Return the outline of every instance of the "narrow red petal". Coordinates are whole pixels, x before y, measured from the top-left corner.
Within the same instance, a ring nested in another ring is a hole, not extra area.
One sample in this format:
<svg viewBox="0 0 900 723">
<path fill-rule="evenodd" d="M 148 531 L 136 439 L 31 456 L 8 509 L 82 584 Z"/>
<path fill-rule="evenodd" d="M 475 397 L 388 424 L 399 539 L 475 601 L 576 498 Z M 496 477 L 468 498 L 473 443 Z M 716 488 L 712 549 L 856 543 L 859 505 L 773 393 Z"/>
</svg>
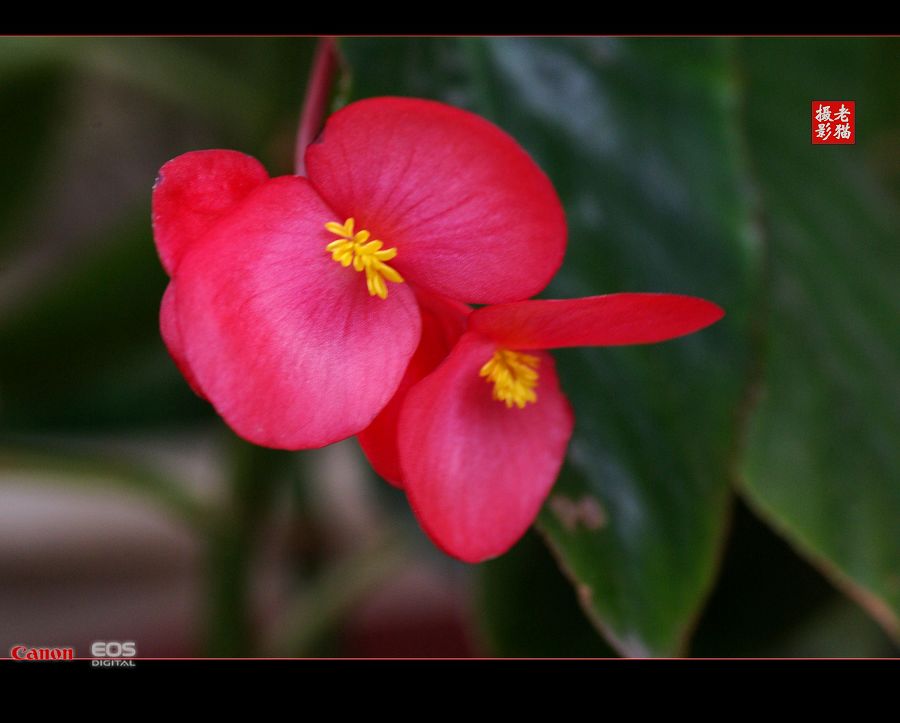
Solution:
<svg viewBox="0 0 900 723">
<path fill-rule="evenodd" d="M 360 227 L 399 251 L 393 265 L 411 281 L 434 292 L 470 303 L 494 303 L 527 298 L 543 289 L 562 263 L 566 236 L 565 216 L 558 198 L 546 175 L 510 136 L 479 116 L 441 103 L 409 98 L 373 98 L 350 104 L 329 118 L 320 141 L 307 148 L 306 164 L 310 180 L 325 199 L 344 218 L 353 216 Z"/>
<path fill-rule="evenodd" d="M 170 281 L 164 293 L 160 309 L 160 329 L 162 338 L 171 357 L 193 391 L 202 398 L 206 399 L 190 367 L 184 354 L 183 344 L 175 308 L 175 297 L 176 293 L 174 281 Z"/>
<path fill-rule="evenodd" d="M 470 319 L 470 328 L 491 338 L 499 345 L 514 349 L 544 349 L 579 346 L 611 346 L 653 343 L 669 340 L 695 332 L 721 319 L 725 312 L 714 303 L 696 297 L 668 294 L 644 293 L 622 293 L 599 296 L 561 300 L 530 300 L 482 308 L 474 312 Z"/>
<path fill-rule="evenodd" d="M 397 440 L 397 426 L 402 405 L 410 388 L 434 370 L 447 356 L 465 330 L 467 316 L 472 311 L 469 307 L 453 300 L 417 289 L 416 294 L 422 319 L 422 332 L 421 339 L 397 391 L 388 404 L 369 426 L 358 435 L 358 440 L 368 460 L 378 474 L 393 485 L 403 487 Z"/>
<path fill-rule="evenodd" d="M 267 181 L 217 224 L 185 254 L 178 269 L 176 308 L 185 356 L 206 396 L 235 431 L 249 441 L 266 446 L 290 449 L 319 447 L 353 435 L 366 428 L 394 394 L 420 338 L 420 319 L 414 296 L 407 284 L 391 284 L 387 300 L 369 295 L 363 274 L 334 262 L 324 247 L 334 238 L 323 227 L 334 215 L 304 178 L 283 177 Z"/>
<path fill-rule="evenodd" d="M 268 180 L 268 174 L 257 160 L 239 152 L 227 150 L 205 150 L 186 153 L 166 163 L 161 169 L 152 195 L 152 216 L 154 235 L 159 256 L 166 271 L 172 275 L 185 250 L 208 230 L 212 224 L 254 189 Z"/>
<path fill-rule="evenodd" d="M 405 486 L 411 505 L 422 527 L 443 551 L 466 562 L 478 562 L 505 553 L 524 533 L 535 518 L 558 475 L 573 428 L 573 418 L 568 402 L 560 390 L 551 355 L 539 352 L 541 361 L 536 403 L 512 409 L 491 398 L 492 386 L 478 375 L 480 367 L 490 359 L 496 347 L 491 341 L 470 332 L 463 336 L 445 363 L 409 391 L 401 415 L 399 429 L 400 451 Z"/>
</svg>

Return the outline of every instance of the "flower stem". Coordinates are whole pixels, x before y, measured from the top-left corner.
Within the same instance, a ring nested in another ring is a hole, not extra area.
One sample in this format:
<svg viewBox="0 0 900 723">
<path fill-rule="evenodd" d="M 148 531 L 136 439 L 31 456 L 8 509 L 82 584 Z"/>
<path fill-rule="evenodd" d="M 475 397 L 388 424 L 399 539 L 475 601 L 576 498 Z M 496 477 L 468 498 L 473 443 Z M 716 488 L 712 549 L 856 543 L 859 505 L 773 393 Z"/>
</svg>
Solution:
<svg viewBox="0 0 900 723">
<path fill-rule="evenodd" d="M 322 36 L 319 40 L 310 74 L 298 129 L 295 151 L 295 171 L 297 175 L 305 175 L 305 164 L 304 157 L 306 148 L 316 137 L 321 129 L 326 112 L 331 88 L 338 66 L 338 55 L 334 38 Z"/>
<path fill-rule="evenodd" d="M 259 535 L 278 487 L 286 460 L 286 453 L 254 446 L 234 437 L 231 449 L 231 470 L 228 506 L 209 538 L 210 610 L 206 654 L 211 657 L 238 657 L 250 655 L 254 649 L 254 638 L 251 596 L 252 568 Z"/>
</svg>

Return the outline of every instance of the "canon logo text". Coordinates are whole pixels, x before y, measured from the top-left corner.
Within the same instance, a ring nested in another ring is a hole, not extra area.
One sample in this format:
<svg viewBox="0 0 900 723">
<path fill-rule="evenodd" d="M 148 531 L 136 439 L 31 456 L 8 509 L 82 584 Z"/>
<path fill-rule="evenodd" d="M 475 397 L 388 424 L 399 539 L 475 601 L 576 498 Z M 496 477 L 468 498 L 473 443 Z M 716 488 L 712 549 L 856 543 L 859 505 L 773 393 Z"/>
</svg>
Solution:
<svg viewBox="0 0 900 723">
<path fill-rule="evenodd" d="M 31 647 L 23 645 L 15 645 L 10 650 L 10 657 L 15 660 L 25 661 L 52 660 L 74 660 L 75 656 L 75 649 L 70 647 L 62 648 L 45 648 Z"/>
</svg>

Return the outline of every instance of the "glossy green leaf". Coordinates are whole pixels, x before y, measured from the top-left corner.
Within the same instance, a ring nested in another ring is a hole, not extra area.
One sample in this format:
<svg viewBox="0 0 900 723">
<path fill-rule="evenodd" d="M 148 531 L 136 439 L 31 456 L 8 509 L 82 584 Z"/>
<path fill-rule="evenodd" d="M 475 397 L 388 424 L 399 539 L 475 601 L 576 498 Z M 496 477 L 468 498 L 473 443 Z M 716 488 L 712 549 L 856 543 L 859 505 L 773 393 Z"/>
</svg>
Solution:
<svg viewBox="0 0 900 723">
<path fill-rule="evenodd" d="M 757 268 L 757 248 L 744 199 L 737 110 L 738 90 L 730 43 L 708 40 L 467 38 L 439 40 L 347 40 L 342 43 L 351 63 L 356 97 L 389 93 L 433 97 L 468 108 L 490 118 L 519 140 L 549 175 L 565 204 L 570 230 L 566 262 L 546 295 L 569 297 L 624 291 L 673 292 L 708 297 L 724 306 L 729 316 L 714 328 L 684 340 L 643 348 L 570 350 L 557 354 L 562 382 L 573 403 L 577 421 L 568 463 L 539 521 L 592 619 L 620 651 L 631 656 L 680 653 L 713 579 L 728 515 L 730 454 L 737 435 L 737 410 L 749 367 L 748 317 Z"/>
<path fill-rule="evenodd" d="M 897 332 L 900 304 L 897 270 L 900 262 L 900 205 L 881 174 L 886 137 L 898 138 L 900 123 L 885 95 L 896 97 L 896 61 L 900 42 L 876 43 L 862 39 L 746 41 L 744 59 L 748 73 L 747 130 L 764 203 L 766 230 L 770 247 L 771 295 L 767 317 L 768 339 L 765 366 L 742 469 L 746 495 L 759 512 L 877 618 L 890 631 L 900 638 L 900 336 Z M 855 100 L 858 138 L 856 145 L 826 146 L 810 144 L 810 102 L 814 100 Z"/>
</svg>

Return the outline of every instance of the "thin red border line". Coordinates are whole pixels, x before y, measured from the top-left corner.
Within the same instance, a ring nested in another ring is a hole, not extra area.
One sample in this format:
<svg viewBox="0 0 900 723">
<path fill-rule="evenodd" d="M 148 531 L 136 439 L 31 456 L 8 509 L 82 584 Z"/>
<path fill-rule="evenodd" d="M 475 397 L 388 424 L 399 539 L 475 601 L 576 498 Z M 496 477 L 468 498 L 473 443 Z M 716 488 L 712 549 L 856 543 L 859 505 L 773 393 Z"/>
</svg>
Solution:
<svg viewBox="0 0 900 723">
<path fill-rule="evenodd" d="M 200 661 L 337 661 L 412 661 L 416 662 L 441 661 L 570 661 L 600 662 L 605 661 L 733 661 L 777 661 L 781 662 L 821 660 L 826 661 L 855 661 L 859 660 L 900 661 L 900 658 L 884 657 L 695 657 L 613 657 L 609 658 L 599 657 L 480 657 L 285 657 L 152 657 L 106 658 L 76 657 L 70 660 L 54 660 L 36 661 L 5 658 L 0 660 L 17 663 L 50 662 L 62 663 L 78 661 Z"/>
<path fill-rule="evenodd" d="M 206 35 L 187 34 L 127 34 L 32 34 L 10 35 L 0 34 L 0 38 L 188 38 L 321 38 L 326 37 L 345 38 L 758 38 L 762 39 L 773 38 L 900 38 L 900 34 L 738 34 L 733 33 L 713 34 L 706 33 L 686 34 L 625 33 L 621 34 L 393 34 L 389 35 L 377 34 L 213 34 Z"/>
</svg>

